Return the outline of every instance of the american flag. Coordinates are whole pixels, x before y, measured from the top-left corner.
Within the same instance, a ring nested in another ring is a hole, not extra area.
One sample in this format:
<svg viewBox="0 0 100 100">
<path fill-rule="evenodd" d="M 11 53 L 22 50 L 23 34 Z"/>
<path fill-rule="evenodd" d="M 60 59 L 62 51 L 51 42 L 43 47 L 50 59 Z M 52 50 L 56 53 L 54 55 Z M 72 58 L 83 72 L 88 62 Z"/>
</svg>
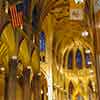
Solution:
<svg viewBox="0 0 100 100">
<path fill-rule="evenodd" d="M 18 11 L 16 7 L 16 5 L 12 5 L 12 7 L 11 5 L 9 9 L 10 9 L 11 20 L 13 28 L 23 27 L 23 12 L 22 11 Z"/>
</svg>

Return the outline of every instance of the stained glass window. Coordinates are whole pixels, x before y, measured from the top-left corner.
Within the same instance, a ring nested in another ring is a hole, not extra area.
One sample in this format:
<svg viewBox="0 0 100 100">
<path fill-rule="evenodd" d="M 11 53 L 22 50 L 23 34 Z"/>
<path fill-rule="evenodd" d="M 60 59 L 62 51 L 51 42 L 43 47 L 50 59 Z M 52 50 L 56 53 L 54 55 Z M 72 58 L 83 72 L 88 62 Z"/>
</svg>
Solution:
<svg viewBox="0 0 100 100">
<path fill-rule="evenodd" d="M 73 67 L 73 52 L 72 49 L 69 53 L 68 58 L 68 69 L 72 69 Z"/>
<path fill-rule="evenodd" d="M 76 53 L 76 64 L 79 69 L 83 68 L 82 67 L 82 55 L 80 50 L 78 49 Z"/>
</svg>

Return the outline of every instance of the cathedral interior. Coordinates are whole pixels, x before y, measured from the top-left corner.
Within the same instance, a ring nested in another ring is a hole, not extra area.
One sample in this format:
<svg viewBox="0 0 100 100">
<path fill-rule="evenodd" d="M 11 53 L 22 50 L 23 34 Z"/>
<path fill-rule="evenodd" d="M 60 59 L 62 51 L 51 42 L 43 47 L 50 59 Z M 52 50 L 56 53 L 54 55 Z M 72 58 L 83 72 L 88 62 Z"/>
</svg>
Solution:
<svg viewBox="0 0 100 100">
<path fill-rule="evenodd" d="M 100 100 L 100 52 L 100 0 L 0 0 L 0 100 Z"/>
</svg>

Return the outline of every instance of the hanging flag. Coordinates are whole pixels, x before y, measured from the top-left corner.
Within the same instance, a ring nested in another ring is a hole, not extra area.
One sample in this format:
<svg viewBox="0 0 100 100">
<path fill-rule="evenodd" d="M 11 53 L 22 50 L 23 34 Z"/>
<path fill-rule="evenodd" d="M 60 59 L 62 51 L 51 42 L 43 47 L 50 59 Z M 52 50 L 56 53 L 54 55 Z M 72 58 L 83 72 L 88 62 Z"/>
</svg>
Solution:
<svg viewBox="0 0 100 100">
<path fill-rule="evenodd" d="M 79 9 L 75 8 L 77 9 L 70 9 L 70 19 L 73 20 L 82 20 L 83 18 L 84 12 L 83 14 L 83 9 Z"/>
<path fill-rule="evenodd" d="M 86 3 L 82 0 L 70 0 L 70 19 L 73 20 L 83 20 L 84 14 L 84 3 Z"/>
<path fill-rule="evenodd" d="M 23 27 L 23 12 L 22 11 L 18 11 L 16 7 L 16 5 L 12 5 L 11 7 L 10 5 L 10 12 L 12 24 L 13 28 Z"/>
<path fill-rule="evenodd" d="M 45 51 L 45 33 L 44 32 L 40 32 L 40 51 Z"/>
</svg>

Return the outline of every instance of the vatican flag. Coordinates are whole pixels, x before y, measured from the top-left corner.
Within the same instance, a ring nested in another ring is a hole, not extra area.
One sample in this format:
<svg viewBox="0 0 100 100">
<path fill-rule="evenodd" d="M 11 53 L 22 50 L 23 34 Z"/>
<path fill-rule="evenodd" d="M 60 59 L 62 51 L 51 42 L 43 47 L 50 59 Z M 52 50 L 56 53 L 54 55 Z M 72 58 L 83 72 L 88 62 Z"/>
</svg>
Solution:
<svg viewBox="0 0 100 100">
<path fill-rule="evenodd" d="M 85 3 L 83 0 L 70 0 L 70 20 L 83 20 L 84 15 L 84 11 Z"/>
<path fill-rule="evenodd" d="M 70 19 L 73 20 L 83 20 L 84 12 L 83 14 L 83 9 L 79 9 L 75 8 L 77 9 L 70 9 Z"/>
</svg>

